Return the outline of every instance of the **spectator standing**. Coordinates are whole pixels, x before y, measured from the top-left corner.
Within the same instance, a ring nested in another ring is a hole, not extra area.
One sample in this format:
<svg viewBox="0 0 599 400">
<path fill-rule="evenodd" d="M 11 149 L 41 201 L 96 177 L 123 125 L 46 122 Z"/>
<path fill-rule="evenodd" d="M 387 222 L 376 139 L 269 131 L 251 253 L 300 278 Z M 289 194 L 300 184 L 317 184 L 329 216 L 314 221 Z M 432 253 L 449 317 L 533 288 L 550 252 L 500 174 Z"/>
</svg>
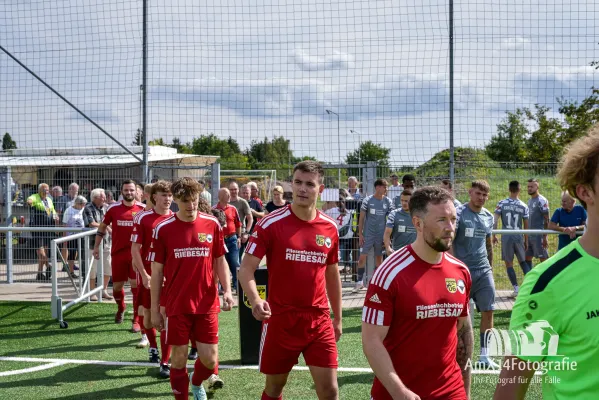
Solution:
<svg viewBox="0 0 599 400">
<path fill-rule="evenodd" d="M 250 190 L 250 198 L 258 202 L 263 209 L 264 205 L 259 195 L 258 184 L 252 181 L 247 184 L 249 186 Z"/>
<path fill-rule="evenodd" d="M 242 226 L 241 235 L 241 246 L 239 252 L 239 263 L 241 259 L 249 238 L 249 233 L 253 224 L 253 220 L 252 211 L 247 201 L 239 196 L 239 188 L 237 182 L 231 182 L 229 185 L 230 199 L 229 204 L 233 205 L 237 209 Z"/>
<path fill-rule="evenodd" d="M 264 217 L 265 213 L 261 203 L 255 199 L 251 197 L 251 189 L 249 185 L 243 185 L 241 189 L 241 195 L 248 203 L 250 207 L 252 213 L 253 221 L 252 225 L 248 233 L 252 233 L 256 224 L 259 220 L 259 219 Z"/>
<path fill-rule="evenodd" d="M 354 200 L 359 201 L 362 197 L 360 190 L 358 186 L 359 183 L 357 178 L 354 176 L 350 176 L 348 179 L 348 189 L 347 189 L 349 193 L 353 198 Z"/>
<path fill-rule="evenodd" d="M 213 208 L 221 210 L 224 212 L 226 219 L 226 225 L 223 229 L 224 241 L 228 251 L 225 255 L 225 258 L 229 266 L 232 282 L 232 289 L 237 291 L 237 270 L 239 267 L 239 250 L 241 246 L 241 221 L 239 215 L 235 206 L 229 204 L 230 198 L 230 191 L 226 188 L 221 188 L 218 193 L 218 204 Z"/>
<path fill-rule="evenodd" d="M 63 190 L 61 186 L 55 186 L 51 188 L 50 192 L 50 196 L 52 199 L 55 205 L 55 208 L 57 208 L 57 202 L 59 198 L 63 196 Z"/>
<path fill-rule="evenodd" d="M 278 209 L 282 208 L 291 203 L 283 199 L 284 191 L 282 186 L 278 185 L 274 187 L 272 192 L 273 196 L 273 200 L 267 203 L 265 207 L 265 216 L 273 212 Z"/>
<path fill-rule="evenodd" d="M 85 225 L 83 215 L 83 210 L 88 201 L 82 196 L 78 196 L 73 200 L 73 204 L 64 211 L 62 222 L 66 227 L 77 228 L 83 228 Z M 78 252 L 78 240 L 70 240 L 72 241 L 66 242 L 68 251 L 67 257 L 70 276 L 74 279 L 78 277 L 74 271 L 74 265 Z M 66 232 L 64 236 L 69 236 L 75 234 L 72 232 Z M 97 300 L 94 295 L 90 300 Z"/>
<path fill-rule="evenodd" d="M 41 183 L 38 187 L 38 193 L 29 196 L 26 203 L 31 207 L 30 212 L 30 227 L 53 227 L 59 219 L 54 207 L 53 201 L 49 195 L 50 190 L 49 185 L 45 183 Z M 38 261 L 38 272 L 36 278 L 38 280 L 47 280 L 51 278 L 51 265 L 48 260 L 48 255 L 46 249 L 50 248 L 54 234 L 47 232 L 32 232 L 33 245 L 37 249 Z M 43 270 L 45 264 L 46 268 L 46 274 L 44 275 Z"/>
<path fill-rule="evenodd" d="M 106 200 L 105 199 L 105 204 L 109 206 L 116 202 L 116 201 L 114 198 L 114 193 L 111 191 L 109 190 L 105 192 L 105 196 Z"/>
<path fill-rule="evenodd" d="M 61 217 L 66 209 L 72 206 L 76 197 L 79 195 L 79 185 L 73 182 L 69 186 L 67 195 L 61 196 L 55 199 L 55 206 L 56 210 Z M 62 192 L 62 188 L 60 191 Z"/>
<path fill-rule="evenodd" d="M 558 250 L 560 250 L 576 240 L 577 232 L 584 230 L 587 218 L 587 211 L 580 205 L 576 205 L 576 200 L 567 192 L 563 192 L 561 199 L 561 203 L 562 207 L 556 209 L 548 225 L 548 229 L 559 231 L 563 233 L 558 236 Z"/>
<path fill-rule="evenodd" d="M 108 207 L 106 203 L 106 195 L 104 189 L 96 188 L 91 191 L 90 196 L 91 201 L 87 203 L 83 211 L 84 226 L 90 228 L 98 228 L 103 220 L 106 211 Z M 103 283 L 104 289 L 102 295 L 103 299 L 112 300 L 113 298 L 108 292 L 107 288 L 112 275 L 111 260 L 112 228 L 108 225 L 106 233 L 103 239 Z M 94 289 L 96 285 L 97 268 L 99 260 L 93 258 L 90 270 L 90 289 Z M 93 250 L 94 245 L 94 241 L 90 241 L 90 250 Z"/>
<path fill-rule="evenodd" d="M 199 195 L 200 197 L 205 199 L 209 205 L 212 205 L 212 198 L 211 193 L 207 190 L 206 189 L 206 184 L 205 180 L 201 179 L 198 182 L 200 186 L 201 191 Z"/>
<path fill-rule="evenodd" d="M 339 235 L 339 244 L 340 260 L 348 273 L 352 264 L 356 262 L 356 260 L 350 260 L 352 251 L 353 238 L 354 234 L 353 227 L 353 222 L 355 215 L 355 210 L 347 210 L 345 203 L 345 197 L 341 195 L 341 191 L 346 189 L 340 189 L 340 197 L 339 201 L 335 202 L 326 209 L 325 214 L 332 218 L 336 222 Z"/>
</svg>

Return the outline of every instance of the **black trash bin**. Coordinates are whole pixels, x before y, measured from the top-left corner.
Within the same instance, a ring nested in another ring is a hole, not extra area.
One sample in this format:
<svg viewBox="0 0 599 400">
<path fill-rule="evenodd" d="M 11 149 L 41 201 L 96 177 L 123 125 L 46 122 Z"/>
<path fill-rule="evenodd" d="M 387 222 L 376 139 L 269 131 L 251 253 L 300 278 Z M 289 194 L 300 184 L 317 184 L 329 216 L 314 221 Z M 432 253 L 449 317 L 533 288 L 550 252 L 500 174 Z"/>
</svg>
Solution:
<svg viewBox="0 0 599 400">
<path fill-rule="evenodd" d="M 244 293 L 243 289 L 240 284 L 238 293 L 239 303 L 240 345 L 241 355 L 241 365 L 257 365 L 259 361 L 259 354 L 262 326 L 262 322 L 255 319 L 252 314 L 251 306 Z M 255 279 L 257 288 L 261 298 L 266 299 L 267 295 L 268 272 L 264 265 L 255 271 Z"/>
</svg>

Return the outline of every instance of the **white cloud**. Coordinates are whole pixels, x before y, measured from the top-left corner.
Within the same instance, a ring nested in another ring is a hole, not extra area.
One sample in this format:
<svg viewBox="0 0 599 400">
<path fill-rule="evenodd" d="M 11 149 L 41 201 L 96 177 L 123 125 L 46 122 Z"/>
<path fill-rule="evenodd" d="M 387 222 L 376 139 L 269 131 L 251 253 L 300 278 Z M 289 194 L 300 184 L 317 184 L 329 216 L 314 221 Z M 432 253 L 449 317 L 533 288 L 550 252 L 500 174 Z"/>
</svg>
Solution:
<svg viewBox="0 0 599 400">
<path fill-rule="evenodd" d="M 353 57 L 349 54 L 344 54 L 337 50 L 333 52 L 333 54 L 322 57 L 310 55 L 308 51 L 303 49 L 296 49 L 292 57 L 294 63 L 303 71 L 322 71 L 348 69 L 354 66 Z"/>
</svg>

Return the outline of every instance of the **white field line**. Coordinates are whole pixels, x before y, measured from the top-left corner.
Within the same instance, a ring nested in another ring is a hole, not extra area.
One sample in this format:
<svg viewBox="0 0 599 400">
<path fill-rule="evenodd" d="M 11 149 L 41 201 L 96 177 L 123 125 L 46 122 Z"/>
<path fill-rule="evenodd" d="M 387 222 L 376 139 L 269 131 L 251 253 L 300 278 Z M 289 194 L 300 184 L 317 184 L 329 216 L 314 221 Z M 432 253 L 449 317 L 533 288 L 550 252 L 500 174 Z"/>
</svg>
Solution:
<svg viewBox="0 0 599 400">
<path fill-rule="evenodd" d="M 117 366 L 157 367 L 158 364 L 146 362 L 125 362 L 113 361 L 91 360 L 63 359 L 36 358 L 24 357 L 0 357 L 0 361 L 28 362 L 45 363 L 50 363 L 45 365 L 16 371 L 9 371 L 0 373 L 0 376 L 13 375 L 24 373 L 33 372 L 58 366 L 68 364 Z M 219 369 L 246 370 L 258 370 L 258 365 L 219 365 Z M 371 368 L 363 368 L 339 367 L 338 372 L 372 373 Z M 499 375 L 499 370 L 480 370 L 474 369 L 471 374 L 478 375 Z M 293 369 L 297 371 L 307 371 L 310 369 L 305 366 L 294 366 Z M 541 375 L 541 371 L 537 371 L 535 375 Z M 188 367 L 193 367 L 193 364 L 188 364 Z"/>
<path fill-rule="evenodd" d="M 66 364 L 66 362 L 53 362 L 51 363 L 45 364 L 34 367 L 33 367 L 17 370 L 8 371 L 0 372 L 0 377 L 6 376 L 17 375 L 35 372 L 53 368 L 56 367 Z"/>
</svg>

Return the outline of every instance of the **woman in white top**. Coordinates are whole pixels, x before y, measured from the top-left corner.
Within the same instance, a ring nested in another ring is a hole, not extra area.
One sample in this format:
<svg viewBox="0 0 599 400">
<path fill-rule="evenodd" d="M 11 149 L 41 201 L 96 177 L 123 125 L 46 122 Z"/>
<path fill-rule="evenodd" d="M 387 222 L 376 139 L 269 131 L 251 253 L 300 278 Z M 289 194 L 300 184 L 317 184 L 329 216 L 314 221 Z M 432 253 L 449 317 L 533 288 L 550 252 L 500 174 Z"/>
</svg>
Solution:
<svg viewBox="0 0 599 400">
<path fill-rule="evenodd" d="M 340 262 L 346 268 L 346 272 L 349 272 L 351 264 L 350 259 L 354 234 L 353 229 L 355 214 L 355 210 L 347 210 L 345 206 L 345 199 L 342 196 L 338 202 L 328 202 L 325 213 L 336 221 L 339 233 L 339 240 Z"/>
<path fill-rule="evenodd" d="M 83 209 L 87 202 L 86 198 L 80 195 L 73 200 L 73 205 L 66 209 L 63 215 L 63 224 L 68 227 L 84 228 Z M 67 255 L 70 275 L 73 279 L 78 278 L 74 271 L 74 265 L 78 250 L 78 244 L 77 240 L 68 241 L 68 253 Z M 65 232 L 65 237 L 73 234 L 76 232 Z"/>
</svg>

